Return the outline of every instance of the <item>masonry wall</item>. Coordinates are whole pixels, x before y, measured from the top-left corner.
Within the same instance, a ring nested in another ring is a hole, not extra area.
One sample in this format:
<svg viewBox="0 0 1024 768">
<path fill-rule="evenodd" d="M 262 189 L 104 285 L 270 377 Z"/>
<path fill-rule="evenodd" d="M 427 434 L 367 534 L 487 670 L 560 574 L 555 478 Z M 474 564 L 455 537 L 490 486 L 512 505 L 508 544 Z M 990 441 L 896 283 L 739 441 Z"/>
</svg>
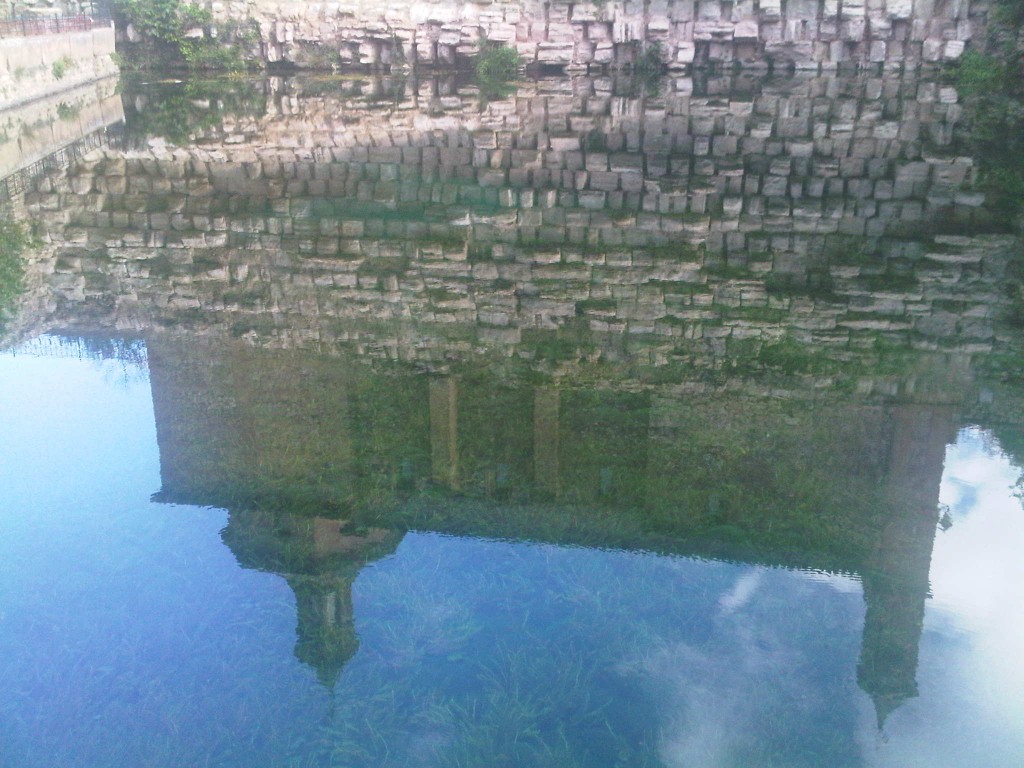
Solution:
<svg viewBox="0 0 1024 768">
<path fill-rule="evenodd" d="M 968 0 L 641 0 L 590 2 L 519 0 L 453 2 L 426 0 L 410 3 L 380 3 L 367 0 L 310 4 L 272 0 L 219 0 L 210 4 L 219 20 L 253 21 L 260 30 L 262 56 L 269 62 L 292 62 L 307 66 L 358 65 L 377 67 L 450 65 L 477 54 L 483 45 L 497 42 L 515 47 L 528 63 L 574 69 L 633 65 L 648 49 L 672 68 L 695 64 L 737 62 L 747 66 L 796 66 L 800 68 L 830 68 L 845 64 L 914 67 L 957 59 L 985 19 L 985 4 Z"/>
<path fill-rule="evenodd" d="M 700 370 L 747 346 L 797 337 L 846 355 L 872 349 L 880 338 L 903 347 L 971 353 L 993 349 L 1003 273 L 1019 244 L 1013 237 L 941 235 L 943 224 L 970 222 L 984 200 L 969 188 L 974 166 L 948 149 L 957 108 L 955 91 L 914 78 L 808 76 L 764 83 L 755 93 L 695 96 L 683 89 L 650 101 L 613 97 L 600 79 L 542 81 L 513 99 L 488 104 L 482 113 L 473 97 L 439 96 L 428 80 L 391 108 L 352 99 L 279 95 L 263 117 L 227 121 L 189 150 L 157 145 L 137 152 L 96 155 L 44 183 L 29 202 L 58 255 L 48 280 L 55 313 L 45 324 L 94 322 L 127 327 L 191 319 L 271 346 L 331 348 L 343 338 L 375 355 L 439 361 L 477 345 L 544 355 L 545 339 L 567 328 L 608 335 L 602 356 L 614 361 L 618 344 L 642 348 L 653 365 L 682 360 Z M 381 324 L 416 321 L 403 332 Z"/>
<path fill-rule="evenodd" d="M 24 37 L 0 38 L 0 111 L 29 101 L 72 89 L 102 78 L 117 75 L 119 70 L 114 60 L 115 44 L 114 27 L 110 25 L 86 31 Z"/>
</svg>

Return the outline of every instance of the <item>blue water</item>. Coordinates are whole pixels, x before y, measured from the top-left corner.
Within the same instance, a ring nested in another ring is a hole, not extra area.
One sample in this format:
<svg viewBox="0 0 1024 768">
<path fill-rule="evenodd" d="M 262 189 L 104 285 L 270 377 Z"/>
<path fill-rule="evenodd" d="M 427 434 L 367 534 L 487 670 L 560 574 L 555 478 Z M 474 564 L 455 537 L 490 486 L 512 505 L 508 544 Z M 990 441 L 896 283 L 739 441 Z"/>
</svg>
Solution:
<svg viewBox="0 0 1024 768">
<path fill-rule="evenodd" d="M 129 766 L 1006 766 L 1024 765 L 1024 565 L 1024 514 L 1012 488 L 1020 473 L 987 432 L 966 428 L 947 452 L 941 494 L 953 524 L 936 535 L 916 678 L 919 695 L 902 700 L 879 727 L 876 704 L 857 681 L 866 607 L 859 577 L 631 551 L 451 536 L 432 532 L 398 531 L 393 551 L 343 574 L 283 575 L 242 567 L 220 534 L 230 520 L 227 510 L 152 502 L 161 485 L 157 432 L 146 368 L 111 361 L 12 353 L 0 355 L 0 719 L 0 767 Z M 320 595 L 350 588 L 356 647 L 333 674 L 299 659 L 296 584 Z"/>
</svg>

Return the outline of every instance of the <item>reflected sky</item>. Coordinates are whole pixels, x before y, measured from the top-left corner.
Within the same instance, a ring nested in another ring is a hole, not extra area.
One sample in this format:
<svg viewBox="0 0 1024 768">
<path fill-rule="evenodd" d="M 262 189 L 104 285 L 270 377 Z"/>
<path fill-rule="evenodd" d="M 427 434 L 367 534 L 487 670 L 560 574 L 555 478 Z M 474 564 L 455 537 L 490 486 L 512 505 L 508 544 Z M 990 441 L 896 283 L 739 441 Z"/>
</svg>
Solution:
<svg viewBox="0 0 1024 768">
<path fill-rule="evenodd" d="M 856 683 L 865 607 L 858 577 L 629 552 L 408 532 L 393 553 L 363 567 L 350 586 L 359 647 L 331 687 L 295 657 L 296 605 L 293 590 L 281 575 L 242 568 L 219 536 L 229 518 L 224 510 L 152 503 L 161 481 L 149 383 L 110 361 L 0 354 L 0 628 L 0 766 L 217 766 L 340 765 L 510 765 L 819 766 L 1018 766 L 1024 758 L 1023 648 L 1024 515 L 1012 489 L 1019 473 L 984 430 L 965 430 L 948 450 L 941 494 L 954 523 L 936 538 L 917 676 L 920 695 L 901 704 L 878 731 L 872 700 Z"/>
</svg>

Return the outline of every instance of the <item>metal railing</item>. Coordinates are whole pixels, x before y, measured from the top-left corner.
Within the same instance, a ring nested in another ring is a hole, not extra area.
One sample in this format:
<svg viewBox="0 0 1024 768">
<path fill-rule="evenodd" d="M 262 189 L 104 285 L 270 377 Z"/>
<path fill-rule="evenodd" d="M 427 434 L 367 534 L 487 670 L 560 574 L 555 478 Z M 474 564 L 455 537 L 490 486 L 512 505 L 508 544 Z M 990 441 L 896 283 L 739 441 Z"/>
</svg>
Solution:
<svg viewBox="0 0 1024 768">
<path fill-rule="evenodd" d="M 97 28 L 110 26 L 111 21 L 110 17 L 83 15 L 75 16 L 62 16 L 51 18 L 30 18 L 8 19 L 0 20 L 0 38 L 24 37 L 87 31 Z"/>
<path fill-rule="evenodd" d="M 113 125 L 104 127 L 90 133 L 31 164 L 20 169 L 0 180 L 0 202 L 10 200 L 18 195 L 32 190 L 34 183 L 49 170 L 66 168 L 92 150 L 105 147 L 118 148 L 123 144 L 124 130 L 123 122 Z"/>
</svg>

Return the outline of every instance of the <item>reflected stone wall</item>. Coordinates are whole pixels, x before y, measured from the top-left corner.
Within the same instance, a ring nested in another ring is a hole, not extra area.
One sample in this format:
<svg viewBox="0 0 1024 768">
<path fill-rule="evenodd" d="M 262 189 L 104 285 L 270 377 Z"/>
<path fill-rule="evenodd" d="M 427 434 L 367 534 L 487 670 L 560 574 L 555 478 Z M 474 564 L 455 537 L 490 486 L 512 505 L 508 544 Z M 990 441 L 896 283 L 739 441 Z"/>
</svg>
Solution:
<svg viewBox="0 0 1024 768">
<path fill-rule="evenodd" d="M 1021 247 L 1013 237 L 937 234 L 948 226 L 984 226 L 983 198 L 970 189 L 975 167 L 948 149 L 959 112 L 955 90 L 916 77 L 806 77 L 708 84 L 698 97 L 686 82 L 660 96 L 617 97 L 610 79 L 539 81 L 509 99 L 480 105 L 474 94 L 444 93 L 435 81 L 409 82 L 388 105 L 372 94 L 304 97 L 300 91 L 272 94 L 266 116 L 226 119 L 186 150 L 155 144 L 146 150 L 97 154 L 45 182 L 29 201 L 53 248 L 47 285 L 50 315 L 30 319 L 37 329 L 77 326 L 139 328 L 156 323 L 194 322 L 277 346 L 331 349 L 343 339 L 371 354 L 434 361 L 483 346 L 555 358 L 581 338 L 606 360 L 641 345 L 651 364 L 720 365 L 722 359 L 792 338 L 850 357 L 883 342 L 906 348 L 974 353 L 993 349 L 1005 266 Z"/>
<path fill-rule="evenodd" d="M 119 80 L 115 75 L 102 79 L 69 88 L 50 96 L 33 100 L 18 107 L 0 111 L 0 180 L 1 180 L 96 131 L 125 120 L 121 99 L 117 92 Z"/>
</svg>

